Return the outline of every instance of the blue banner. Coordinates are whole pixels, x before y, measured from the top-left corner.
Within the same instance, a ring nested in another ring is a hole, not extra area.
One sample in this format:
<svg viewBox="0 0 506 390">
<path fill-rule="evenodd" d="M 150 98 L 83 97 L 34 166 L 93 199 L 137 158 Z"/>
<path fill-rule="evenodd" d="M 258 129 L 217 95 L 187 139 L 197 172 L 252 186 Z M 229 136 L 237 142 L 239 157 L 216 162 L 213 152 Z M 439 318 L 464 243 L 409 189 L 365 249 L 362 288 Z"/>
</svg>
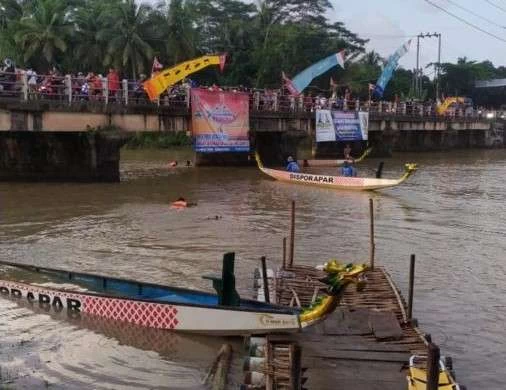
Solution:
<svg viewBox="0 0 506 390">
<path fill-rule="evenodd" d="M 344 51 L 334 54 L 310 66 L 295 76 L 291 81 L 285 79 L 285 81 L 290 81 L 291 85 L 287 86 L 292 94 L 299 94 L 311 83 L 313 79 L 319 76 L 327 71 L 333 67 L 338 65 L 344 68 Z"/>
<path fill-rule="evenodd" d="M 389 57 L 388 62 L 379 78 L 377 82 L 374 90 L 374 94 L 380 98 L 383 96 L 386 86 L 392 77 L 393 73 L 397 67 L 400 59 L 403 56 L 408 52 L 411 43 L 411 39 L 399 48 L 394 54 Z"/>
<path fill-rule="evenodd" d="M 316 110 L 316 142 L 328 142 L 359 141 L 368 140 L 368 135 L 369 113 L 360 111 L 342 111 Z"/>
</svg>

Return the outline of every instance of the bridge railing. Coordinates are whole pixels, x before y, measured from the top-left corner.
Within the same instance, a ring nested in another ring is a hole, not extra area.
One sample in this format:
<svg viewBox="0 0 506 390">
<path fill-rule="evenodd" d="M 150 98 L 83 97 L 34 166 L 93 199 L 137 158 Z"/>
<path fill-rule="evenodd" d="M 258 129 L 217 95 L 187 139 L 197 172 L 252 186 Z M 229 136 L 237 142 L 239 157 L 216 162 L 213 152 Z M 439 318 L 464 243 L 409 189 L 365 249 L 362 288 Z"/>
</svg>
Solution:
<svg viewBox="0 0 506 390">
<path fill-rule="evenodd" d="M 22 101 L 37 100 L 71 105 L 86 102 L 92 102 L 96 104 L 134 106 L 157 106 L 180 110 L 190 110 L 190 87 L 186 85 L 179 85 L 169 89 L 165 92 L 155 102 L 150 101 L 143 88 L 141 81 L 123 79 L 118 85 L 110 86 L 107 78 L 99 75 L 74 77 L 70 75 L 62 76 L 51 75 L 35 76 L 25 73 L 11 73 L 1 72 L 0 77 L 0 101 L 5 99 Z M 249 96 L 250 110 L 262 112 L 305 113 L 310 113 L 320 109 L 331 109 L 349 111 L 368 111 L 375 116 L 399 116 L 432 118 L 436 117 L 455 118 L 485 118 L 490 119 L 503 114 L 491 111 L 477 110 L 471 107 L 459 106 L 447 109 L 443 115 L 438 114 L 435 103 L 408 102 L 362 101 L 357 99 L 331 98 L 307 95 L 293 96 L 281 94 L 279 90 L 257 89 L 247 89 L 240 87 L 219 87 L 220 90 L 248 92 Z"/>
</svg>

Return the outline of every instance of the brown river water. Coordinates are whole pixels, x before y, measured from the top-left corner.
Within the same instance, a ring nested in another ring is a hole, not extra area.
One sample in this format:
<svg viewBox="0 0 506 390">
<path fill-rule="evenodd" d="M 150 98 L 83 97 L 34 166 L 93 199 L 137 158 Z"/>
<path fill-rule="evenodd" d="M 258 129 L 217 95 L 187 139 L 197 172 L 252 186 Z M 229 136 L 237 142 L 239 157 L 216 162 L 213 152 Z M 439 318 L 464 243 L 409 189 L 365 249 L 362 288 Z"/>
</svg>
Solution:
<svg viewBox="0 0 506 390">
<path fill-rule="evenodd" d="M 7 261 L 42 265 L 194 288 L 210 289 L 209 283 L 201 279 L 201 275 L 219 271 L 223 252 L 236 251 L 236 270 L 238 289 L 243 296 L 252 296 L 252 273 L 264 254 L 273 268 L 281 263 L 282 239 L 288 232 L 290 199 L 297 200 L 295 261 L 317 265 L 331 258 L 364 263 L 368 258 L 368 198 L 375 199 L 377 262 L 385 266 L 406 296 L 410 253 L 417 254 L 414 312 L 423 330 L 430 333 L 445 355 L 453 356 L 458 380 L 472 389 L 505 389 L 506 373 L 504 367 L 506 304 L 506 239 L 506 205 L 504 201 L 506 169 L 506 151 L 465 151 L 431 154 L 398 154 L 385 161 L 384 177 L 399 177 L 404 162 L 418 162 L 420 170 L 406 184 L 396 188 L 374 193 L 341 192 L 280 183 L 270 180 L 254 168 L 182 168 L 169 171 L 165 165 L 177 152 L 144 150 L 123 152 L 121 165 L 122 181 L 116 184 L 82 184 L 0 183 L 0 258 Z M 220 346 L 225 342 L 232 342 L 237 350 L 241 350 L 240 340 L 177 335 L 102 321 L 72 321 L 60 315 L 37 312 L 5 298 L 0 298 L 0 385 L 8 388 L 189 389 L 199 388 Z M 196 202 L 198 206 L 181 211 L 170 210 L 169 203 L 180 196 Z M 379 161 L 370 159 L 359 166 L 359 174 L 371 176 Z M 233 361 L 234 382 L 240 379 L 240 356 Z M 317 172 L 336 172 L 331 168 L 318 168 Z"/>
</svg>

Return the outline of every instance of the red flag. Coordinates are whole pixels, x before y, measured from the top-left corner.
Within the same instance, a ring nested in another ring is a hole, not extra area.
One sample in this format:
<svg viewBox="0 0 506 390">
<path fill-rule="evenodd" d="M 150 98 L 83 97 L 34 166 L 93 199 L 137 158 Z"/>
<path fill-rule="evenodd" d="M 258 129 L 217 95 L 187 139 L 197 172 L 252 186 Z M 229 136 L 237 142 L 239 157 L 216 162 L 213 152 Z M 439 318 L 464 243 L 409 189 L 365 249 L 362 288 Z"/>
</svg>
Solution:
<svg viewBox="0 0 506 390">
<path fill-rule="evenodd" d="M 292 80 L 289 79 L 283 71 L 282 73 L 282 77 L 284 84 L 284 85 L 290 93 L 291 95 L 298 96 L 300 93 L 296 88 L 293 83 Z"/>
<path fill-rule="evenodd" d="M 220 65 L 219 63 L 220 72 L 223 72 L 225 65 L 227 54 L 228 53 L 225 53 L 219 56 Z"/>
<path fill-rule="evenodd" d="M 163 66 L 159 61 L 157 57 L 154 57 L 152 68 L 152 72 L 150 73 L 154 74 L 154 73 L 159 71 L 163 69 Z"/>
</svg>

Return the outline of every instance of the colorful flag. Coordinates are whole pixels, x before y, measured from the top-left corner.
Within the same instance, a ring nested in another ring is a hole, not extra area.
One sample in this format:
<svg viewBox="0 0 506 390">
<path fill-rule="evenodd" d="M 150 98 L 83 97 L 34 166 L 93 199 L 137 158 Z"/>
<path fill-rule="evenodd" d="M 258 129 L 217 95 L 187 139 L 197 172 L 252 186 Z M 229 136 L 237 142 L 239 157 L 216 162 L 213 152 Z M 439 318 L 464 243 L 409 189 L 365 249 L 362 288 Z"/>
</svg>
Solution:
<svg viewBox="0 0 506 390">
<path fill-rule="evenodd" d="M 382 73 L 377 82 L 375 87 L 374 94 L 380 98 L 383 96 L 386 86 L 390 80 L 394 72 L 398 65 L 400 58 L 406 54 L 409 50 L 411 40 L 402 45 L 394 54 L 389 57 L 387 64 L 384 68 Z"/>
<path fill-rule="evenodd" d="M 294 95 L 298 95 L 310 84 L 313 79 L 324 73 L 333 67 L 338 65 L 344 68 L 345 55 L 344 51 L 341 51 L 321 60 L 318 62 L 310 66 L 298 74 L 291 80 L 287 78 L 285 80 L 285 84 L 289 90 Z"/>
</svg>

